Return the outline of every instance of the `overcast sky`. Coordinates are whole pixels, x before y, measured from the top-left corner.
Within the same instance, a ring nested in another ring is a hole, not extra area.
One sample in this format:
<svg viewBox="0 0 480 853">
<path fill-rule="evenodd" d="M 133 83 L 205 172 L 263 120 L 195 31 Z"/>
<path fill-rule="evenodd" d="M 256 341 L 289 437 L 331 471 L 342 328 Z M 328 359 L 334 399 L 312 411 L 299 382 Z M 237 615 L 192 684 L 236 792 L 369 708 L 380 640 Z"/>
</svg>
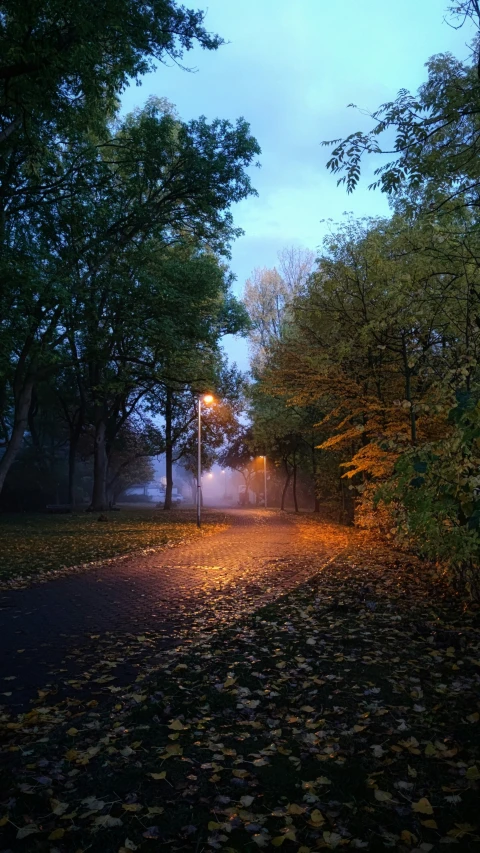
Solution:
<svg viewBox="0 0 480 853">
<path fill-rule="evenodd" d="M 366 170 L 362 186 L 350 197 L 325 168 L 329 150 L 321 147 L 321 140 L 341 137 L 354 130 L 369 127 L 367 120 L 346 105 L 353 102 L 368 111 L 393 98 L 401 87 L 416 90 L 426 77 L 425 62 L 431 55 L 449 51 L 465 59 L 470 31 L 465 28 L 456 32 L 444 20 L 444 0 L 405 0 L 395 3 L 384 0 L 343 0 L 334 4 L 331 0 L 211 0 L 207 2 L 184 1 L 186 6 L 207 10 L 206 26 L 229 42 L 214 53 L 197 49 L 185 55 L 185 64 L 194 71 L 187 73 L 173 63 L 145 76 L 141 87 L 132 86 L 122 97 L 125 111 L 142 105 L 150 94 L 167 97 L 185 120 L 203 115 L 209 119 L 246 117 L 262 149 L 261 169 L 252 169 L 253 182 L 259 194 L 234 207 L 235 222 L 246 232 L 233 246 L 231 267 L 237 278 L 235 291 L 240 296 L 246 279 L 255 267 L 274 267 L 279 249 L 296 244 L 314 250 L 320 245 L 327 226 L 320 220 L 331 219 L 339 221 L 346 210 L 359 216 L 388 214 L 385 196 L 367 189 L 375 163 Z M 225 344 L 230 357 L 244 370 L 248 367 L 246 342 L 229 340 Z"/>
</svg>

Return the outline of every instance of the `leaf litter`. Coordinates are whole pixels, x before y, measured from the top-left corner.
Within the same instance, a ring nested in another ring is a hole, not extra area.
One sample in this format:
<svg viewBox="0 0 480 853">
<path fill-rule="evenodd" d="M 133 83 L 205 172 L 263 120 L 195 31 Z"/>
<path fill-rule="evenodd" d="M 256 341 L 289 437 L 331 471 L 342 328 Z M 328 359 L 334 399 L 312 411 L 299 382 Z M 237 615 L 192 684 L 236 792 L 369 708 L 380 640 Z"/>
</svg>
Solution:
<svg viewBox="0 0 480 853">
<path fill-rule="evenodd" d="M 480 621 L 478 609 L 457 597 L 421 563 L 358 535 L 353 549 L 345 551 L 306 583 L 252 614 L 211 622 L 197 643 L 168 650 L 157 660 L 139 668 L 136 681 L 112 694 L 109 702 L 76 698 L 48 706 L 43 695 L 32 710 L 14 719 L 4 714 L 0 824 L 5 850 L 70 851 L 250 851 L 281 848 L 304 853 L 315 850 L 358 849 L 415 853 L 452 848 L 470 853 L 480 850 L 478 811 L 480 772 Z"/>
<path fill-rule="evenodd" d="M 20 522 L 17 514 L 1 514 L 0 519 L 0 530 L 2 542 L 2 559 L 0 567 L 0 590 L 24 588 L 38 582 L 42 583 L 133 557 L 175 547 L 198 537 L 218 532 L 228 526 L 224 513 L 208 511 L 202 530 L 198 530 L 194 510 L 179 510 L 164 514 L 162 510 L 128 510 L 109 514 L 107 524 L 98 524 L 98 516 L 94 513 L 77 512 L 61 515 L 24 514 Z"/>
</svg>

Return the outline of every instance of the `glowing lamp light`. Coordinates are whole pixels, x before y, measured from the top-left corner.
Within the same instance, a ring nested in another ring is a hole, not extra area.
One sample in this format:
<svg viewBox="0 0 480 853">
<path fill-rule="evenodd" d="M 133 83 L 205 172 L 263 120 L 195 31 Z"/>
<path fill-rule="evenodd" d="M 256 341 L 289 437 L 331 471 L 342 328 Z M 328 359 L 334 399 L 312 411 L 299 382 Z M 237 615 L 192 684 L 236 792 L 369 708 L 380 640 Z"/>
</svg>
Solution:
<svg viewBox="0 0 480 853">
<path fill-rule="evenodd" d="M 207 394 L 198 396 L 198 412 L 197 465 L 197 526 L 201 528 L 201 514 L 202 494 L 201 490 L 202 474 L 202 461 L 201 452 L 202 430 L 202 403 L 207 406 L 214 403 L 215 400 L 212 394 Z M 210 473 L 209 478 L 214 477 Z"/>
</svg>

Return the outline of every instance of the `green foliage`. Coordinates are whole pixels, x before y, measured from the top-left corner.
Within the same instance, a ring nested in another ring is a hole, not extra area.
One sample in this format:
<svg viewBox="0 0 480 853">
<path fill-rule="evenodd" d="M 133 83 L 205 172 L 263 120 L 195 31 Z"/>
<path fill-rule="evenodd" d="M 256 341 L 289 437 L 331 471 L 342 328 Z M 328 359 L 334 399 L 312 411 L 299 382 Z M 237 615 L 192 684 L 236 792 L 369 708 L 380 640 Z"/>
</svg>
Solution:
<svg viewBox="0 0 480 853">
<path fill-rule="evenodd" d="M 154 67 L 155 61 L 178 60 L 197 42 L 205 49 L 216 49 L 223 40 L 209 33 L 203 25 L 204 13 L 185 8 L 173 0 L 158 0 L 145 4 L 130 0 L 99 0 L 94 5 L 88 0 L 22 0 L 1 0 L 2 23 L 0 41 L 2 59 L 1 74 L 0 143 L 4 152 L 13 151 L 16 155 L 22 145 L 31 154 L 38 151 L 57 135 L 69 138 L 74 130 L 101 126 L 103 117 L 117 106 L 116 99 L 131 78 L 136 80 Z"/>
<path fill-rule="evenodd" d="M 444 439 L 405 451 L 397 461 L 394 475 L 386 485 L 377 490 L 376 503 L 382 500 L 391 508 L 400 538 L 427 557 L 450 565 L 454 571 L 454 576 L 463 583 L 472 594 L 479 595 L 480 510 L 480 404 L 467 394 L 459 395 L 457 406 L 451 410 L 449 419 L 453 426 L 451 433 Z"/>
<path fill-rule="evenodd" d="M 480 56 L 479 49 L 480 7 L 477 0 L 460 0 L 448 9 L 457 27 L 473 22 L 477 32 L 473 47 L 474 62 L 462 62 L 449 54 L 434 56 L 427 62 L 428 78 L 415 96 L 402 89 L 394 101 L 381 105 L 371 116 L 374 127 L 367 133 L 356 132 L 344 139 L 325 144 L 334 146 L 328 166 L 350 193 L 357 186 L 364 157 L 387 155 L 375 172 L 376 180 L 371 184 L 391 196 L 393 209 L 415 228 L 416 253 L 423 267 L 421 290 L 412 287 L 411 302 L 404 305 L 414 318 L 424 315 L 421 324 L 412 324 L 414 351 L 407 361 L 411 374 L 405 404 L 412 416 L 411 448 L 398 442 L 398 436 L 375 437 L 376 453 L 391 453 L 395 472 L 383 471 L 383 486 L 377 491 L 376 506 L 387 506 L 397 525 L 397 533 L 429 557 L 449 564 L 456 578 L 473 593 L 479 594 L 478 558 L 480 545 L 478 490 L 478 398 L 479 392 L 478 357 L 480 302 L 477 229 L 480 127 Z M 371 502 L 376 490 L 372 482 L 363 483 L 362 503 Z M 361 470 L 363 460 L 373 453 L 368 446 L 357 455 L 351 470 Z M 399 272 L 407 271 L 406 251 L 400 259 Z M 427 334 L 431 340 L 428 354 L 423 347 Z M 422 387 L 423 401 L 414 400 Z M 432 427 L 424 432 L 429 419 Z"/>
<path fill-rule="evenodd" d="M 447 54 L 433 57 L 428 62 L 428 80 L 414 97 L 406 90 L 400 91 L 395 101 L 381 105 L 371 116 L 374 126 L 370 133 L 355 132 L 345 139 L 323 144 L 335 146 L 327 166 L 334 174 L 341 174 L 338 184 L 345 184 L 348 192 L 353 192 L 360 178 L 362 159 L 366 156 L 388 154 L 396 156 L 375 169 L 376 180 L 369 186 L 393 196 L 408 192 L 431 208 L 440 210 L 453 201 L 457 204 L 477 205 L 477 167 L 479 139 L 480 93 L 477 70 Z M 382 135 L 391 136 L 392 132 L 396 135 L 392 151 L 384 148 L 381 143 Z"/>
<path fill-rule="evenodd" d="M 254 192 L 246 168 L 260 150 L 244 120 L 182 123 L 164 101 L 152 98 L 144 109 L 106 127 L 101 138 L 78 132 L 67 146 L 52 144 L 32 176 L 26 166 L 17 206 L 10 211 L 7 224 L 9 240 L 2 257 L 3 271 L 11 286 L 0 295 L 5 322 L 0 332 L 0 385 L 4 416 L 1 424 L 6 452 L 0 463 L 0 485 L 22 442 L 34 387 L 58 374 L 72 378 L 79 391 L 81 418 L 96 430 L 94 503 L 99 509 L 106 504 L 105 486 L 108 455 L 117 432 L 155 385 L 162 381 L 169 364 L 190 355 L 193 362 L 214 360 L 222 334 L 239 332 L 245 324 L 245 313 L 229 290 L 232 278 L 220 257 L 228 255 L 230 241 L 239 233 L 233 223 L 229 206 Z M 193 382 L 196 373 L 191 370 L 178 378 Z M 50 194 L 45 188 L 57 177 L 56 191 Z"/>
<path fill-rule="evenodd" d="M 476 432 L 466 421 L 472 416 L 464 400 L 478 399 L 480 385 L 479 360 L 480 277 L 475 258 L 480 247 L 473 217 L 463 210 L 435 220 L 397 213 L 389 220 L 350 221 L 326 238 L 316 269 L 290 307 L 288 320 L 277 339 L 266 349 L 257 377 L 253 411 L 255 430 L 270 438 L 271 454 L 280 434 L 286 440 L 294 428 L 305 447 L 309 430 L 316 448 L 312 460 L 319 498 L 337 493 L 343 518 L 352 521 L 355 501 L 358 521 L 365 526 L 397 527 L 403 538 L 403 523 L 425 552 L 448 561 L 457 578 L 462 578 L 462 565 L 475 567 L 476 528 Z M 403 470 L 402 490 L 387 505 L 374 500 L 377 486 L 392 487 Z M 421 473 L 412 471 L 413 460 L 429 463 L 432 488 Z M 442 477 L 451 482 L 451 494 L 447 492 Z M 399 509 L 392 522 L 393 507 Z"/>
</svg>

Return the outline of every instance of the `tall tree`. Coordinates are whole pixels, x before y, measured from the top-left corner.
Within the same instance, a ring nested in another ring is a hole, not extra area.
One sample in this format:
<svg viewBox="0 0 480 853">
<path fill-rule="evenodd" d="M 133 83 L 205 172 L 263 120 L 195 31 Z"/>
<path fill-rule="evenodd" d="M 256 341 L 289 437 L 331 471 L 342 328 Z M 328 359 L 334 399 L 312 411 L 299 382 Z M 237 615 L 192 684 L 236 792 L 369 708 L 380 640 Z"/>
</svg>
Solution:
<svg viewBox="0 0 480 853">
<path fill-rule="evenodd" d="M 303 289 L 313 268 L 314 256 L 311 251 L 295 247 L 289 247 L 279 252 L 280 273 L 277 269 L 256 268 L 245 284 L 243 298 L 251 323 L 249 336 L 252 354 L 252 364 L 260 366 L 268 348 L 273 341 L 281 337 L 283 326 L 288 316 L 288 309 L 296 295 Z"/>
<path fill-rule="evenodd" d="M 355 132 L 344 138 L 323 143 L 334 148 L 326 167 L 339 176 L 338 183 L 346 186 L 348 192 L 352 192 L 360 181 L 362 161 L 367 156 L 380 156 L 383 162 L 375 170 L 375 179 L 369 188 L 379 188 L 393 199 L 408 197 L 412 208 L 422 207 L 424 211 L 434 215 L 444 211 L 448 214 L 466 206 L 478 210 L 480 203 L 479 187 L 480 105 L 480 82 L 477 68 L 455 59 L 450 53 L 431 57 L 427 64 L 428 78 L 415 96 L 403 88 L 394 101 L 383 104 L 371 114 L 373 128 L 368 132 Z"/>
<path fill-rule="evenodd" d="M 106 115 L 112 117 L 118 106 L 117 97 L 130 81 L 138 79 L 154 67 L 155 61 L 178 60 L 197 42 L 205 49 L 215 49 L 223 42 L 204 27 L 204 13 L 190 10 L 172 0 L 154 0 L 147 4 L 131 0 L 99 0 L 94 4 L 85 0 L 2 0 L 0 38 L 0 209 L 5 212 L 13 207 L 30 206 L 42 199 L 48 201 L 67 177 L 52 173 L 36 179 L 36 165 L 44 160 L 45 148 L 68 143 L 81 131 L 103 133 Z"/>
<path fill-rule="evenodd" d="M 117 367 L 122 362 L 127 390 L 114 406 L 124 420 L 146 390 L 145 383 L 139 398 L 133 391 L 138 378 L 125 365 L 140 364 L 150 377 L 159 352 L 166 352 L 167 332 L 172 348 L 176 339 L 171 320 L 177 316 L 191 340 L 196 322 L 198 340 L 208 333 L 212 310 L 188 316 L 187 299 L 196 300 L 195 286 L 190 293 L 182 278 L 190 268 L 193 278 L 212 272 L 209 300 L 216 317 L 227 319 L 232 299 L 226 295 L 226 280 L 211 252 L 227 252 L 230 240 L 239 232 L 233 225 L 229 205 L 253 192 L 245 168 L 260 150 L 243 119 L 235 127 L 224 121 L 181 123 L 164 104 L 156 99 L 112 130 L 101 144 L 81 138 L 76 146 L 56 155 L 57 167 L 71 176 L 62 196 L 48 210 L 43 206 L 28 213 L 29 230 L 12 230 L 12 247 L 4 262 L 4 268 L 11 271 L 12 290 L 2 294 L 9 319 L 0 332 L 0 369 L 8 418 L 4 417 L 6 451 L 0 462 L 0 487 L 22 441 L 32 389 L 36 381 L 56 369 L 60 345 L 68 339 L 73 362 L 83 346 L 82 359 L 90 365 L 85 375 L 97 398 L 103 381 L 97 371 L 105 369 L 118 390 Z M 92 402 L 98 431 L 97 483 L 105 483 L 106 463 L 104 448 L 107 439 L 103 403 Z M 150 349 L 144 338 L 157 319 L 163 318 L 164 332 Z M 105 503 L 104 486 L 100 486 L 94 505 Z M 112 369 L 112 346 L 117 354 L 117 365 Z M 192 245 L 199 246 L 196 259 L 192 256 Z M 172 313 L 164 317 L 167 302 Z M 216 334 L 219 327 L 213 323 L 210 330 Z M 141 324 L 148 304 L 150 312 Z"/>
</svg>

